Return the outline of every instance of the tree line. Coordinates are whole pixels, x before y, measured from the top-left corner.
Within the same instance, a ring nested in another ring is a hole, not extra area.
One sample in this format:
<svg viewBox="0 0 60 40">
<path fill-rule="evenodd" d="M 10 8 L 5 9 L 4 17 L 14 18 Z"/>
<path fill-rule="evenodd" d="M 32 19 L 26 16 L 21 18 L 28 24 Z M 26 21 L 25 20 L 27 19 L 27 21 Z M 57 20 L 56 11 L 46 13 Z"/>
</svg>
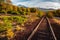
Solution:
<svg viewBox="0 0 60 40">
<path fill-rule="evenodd" d="M 47 16 L 50 17 L 60 17 L 60 9 L 55 10 L 46 12 Z"/>
</svg>

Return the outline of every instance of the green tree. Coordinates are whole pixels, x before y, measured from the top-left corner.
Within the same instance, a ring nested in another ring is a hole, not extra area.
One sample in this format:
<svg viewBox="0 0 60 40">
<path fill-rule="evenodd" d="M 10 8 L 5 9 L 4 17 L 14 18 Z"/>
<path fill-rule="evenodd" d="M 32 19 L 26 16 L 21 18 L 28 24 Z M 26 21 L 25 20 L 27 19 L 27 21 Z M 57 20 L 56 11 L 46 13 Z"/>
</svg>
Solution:
<svg viewBox="0 0 60 40">
<path fill-rule="evenodd" d="M 36 9 L 34 8 L 30 8 L 30 12 L 34 13 L 35 11 L 36 13 Z"/>
<path fill-rule="evenodd" d="M 6 1 L 4 0 L 0 0 L 0 3 Z"/>
</svg>

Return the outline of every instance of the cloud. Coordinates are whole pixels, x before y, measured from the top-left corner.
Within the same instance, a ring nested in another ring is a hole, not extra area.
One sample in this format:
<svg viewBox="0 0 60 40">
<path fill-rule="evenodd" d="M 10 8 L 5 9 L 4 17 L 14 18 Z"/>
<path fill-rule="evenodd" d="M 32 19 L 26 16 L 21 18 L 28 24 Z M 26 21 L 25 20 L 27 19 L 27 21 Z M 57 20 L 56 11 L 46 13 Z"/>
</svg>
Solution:
<svg viewBox="0 0 60 40">
<path fill-rule="evenodd" d="M 60 3 L 52 2 L 41 2 L 39 6 L 39 7 L 44 8 L 50 9 L 48 8 L 56 9 L 60 8 Z M 37 6 L 38 6 L 38 5 L 37 4 Z"/>
<path fill-rule="evenodd" d="M 48 8 L 56 9 L 60 8 L 60 2 L 59 4 L 60 1 L 58 0 L 28 0 L 30 1 L 25 1 L 21 2 L 21 1 L 15 4 L 16 5 L 23 5 L 29 7 L 36 7 L 45 8 L 50 9 Z"/>
</svg>

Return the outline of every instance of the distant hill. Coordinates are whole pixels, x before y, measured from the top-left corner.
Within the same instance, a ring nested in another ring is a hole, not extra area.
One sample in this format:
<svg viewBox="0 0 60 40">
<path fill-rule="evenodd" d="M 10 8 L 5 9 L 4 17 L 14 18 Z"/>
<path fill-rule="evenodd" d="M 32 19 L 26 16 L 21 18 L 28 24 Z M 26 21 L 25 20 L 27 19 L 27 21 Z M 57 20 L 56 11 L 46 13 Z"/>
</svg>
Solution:
<svg viewBox="0 0 60 40">
<path fill-rule="evenodd" d="M 56 9 L 51 9 L 41 8 L 37 8 L 44 11 L 51 11 Z"/>
<path fill-rule="evenodd" d="M 17 5 L 20 7 L 29 8 L 23 5 Z"/>
</svg>

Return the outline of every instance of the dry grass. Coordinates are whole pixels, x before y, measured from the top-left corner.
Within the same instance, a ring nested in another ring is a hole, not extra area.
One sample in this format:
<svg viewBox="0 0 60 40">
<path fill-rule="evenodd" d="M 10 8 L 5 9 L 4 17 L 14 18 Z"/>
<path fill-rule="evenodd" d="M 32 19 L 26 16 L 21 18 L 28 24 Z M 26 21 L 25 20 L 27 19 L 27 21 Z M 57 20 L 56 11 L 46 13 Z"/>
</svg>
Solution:
<svg viewBox="0 0 60 40">
<path fill-rule="evenodd" d="M 60 20 L 56 19 L 53 19 L 56 23 L 60 25 Z"/>
</svg>

